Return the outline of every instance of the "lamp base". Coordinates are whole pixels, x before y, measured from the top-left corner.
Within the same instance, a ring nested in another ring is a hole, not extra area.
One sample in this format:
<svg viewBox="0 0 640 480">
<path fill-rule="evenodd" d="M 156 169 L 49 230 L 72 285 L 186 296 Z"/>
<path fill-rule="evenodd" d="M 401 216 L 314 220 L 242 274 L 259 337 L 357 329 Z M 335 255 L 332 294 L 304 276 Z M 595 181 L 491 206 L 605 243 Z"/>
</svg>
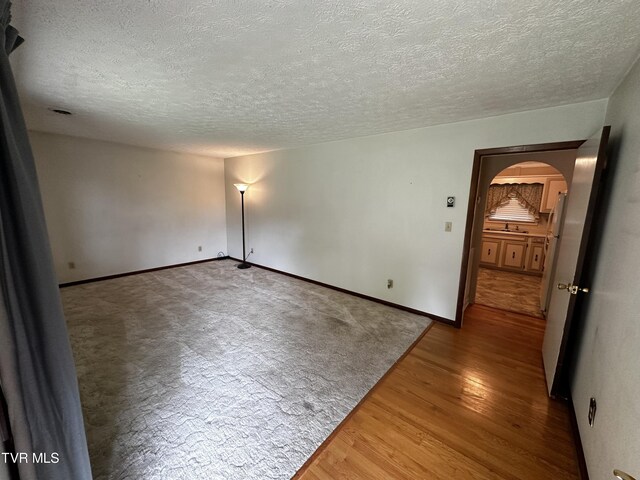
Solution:
<svg viewBox="0 0 640 480">
<path fill-rule="evenodd" d="M 246 269 L 251 268 L 251 265 L 243 262 L 243 263 L 238 264 L 237 267 L 239 269 Z"/>
</svg>

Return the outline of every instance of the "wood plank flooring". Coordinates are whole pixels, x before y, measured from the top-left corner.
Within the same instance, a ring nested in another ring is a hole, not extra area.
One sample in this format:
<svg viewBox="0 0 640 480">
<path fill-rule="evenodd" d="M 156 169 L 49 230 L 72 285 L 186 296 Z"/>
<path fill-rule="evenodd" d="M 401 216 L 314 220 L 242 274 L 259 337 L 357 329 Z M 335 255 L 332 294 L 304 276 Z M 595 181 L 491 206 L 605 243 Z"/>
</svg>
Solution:
<svg viewBox="0 0 640 480">
<path fill-rule="evenodd" d="M 303 480 L 354 479 L 508 479 L 512 480 L 579 479 L 578 466 L 567 404 L 547 398 L 540 352 L 544 329 L 544 320 L 473 304 L 466 314 L 464 327 L 460 330 L 437 323 L 370 393 L 294 477 Z"/>
</svg>

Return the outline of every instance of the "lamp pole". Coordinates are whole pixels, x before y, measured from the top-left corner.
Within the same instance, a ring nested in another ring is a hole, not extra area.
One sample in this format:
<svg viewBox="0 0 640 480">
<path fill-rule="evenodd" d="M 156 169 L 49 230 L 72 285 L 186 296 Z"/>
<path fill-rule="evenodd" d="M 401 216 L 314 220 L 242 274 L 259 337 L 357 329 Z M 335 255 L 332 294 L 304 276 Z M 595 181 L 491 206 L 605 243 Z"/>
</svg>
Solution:
<svg viewBox="0 0 640 480">
<path fill-rule="evenodd" d="M 236 266 L 240 269 L 246 269 L 252 266 L 246 262 L 245 232 L 245 225 L 244 202 L 244 195 L 249 186 L 250 185 L 244 184 L 235 184 L 241 195 L 241 201 L 242 223 L 242 239 L 243 251 L 242 262 Z"/>
</svg>

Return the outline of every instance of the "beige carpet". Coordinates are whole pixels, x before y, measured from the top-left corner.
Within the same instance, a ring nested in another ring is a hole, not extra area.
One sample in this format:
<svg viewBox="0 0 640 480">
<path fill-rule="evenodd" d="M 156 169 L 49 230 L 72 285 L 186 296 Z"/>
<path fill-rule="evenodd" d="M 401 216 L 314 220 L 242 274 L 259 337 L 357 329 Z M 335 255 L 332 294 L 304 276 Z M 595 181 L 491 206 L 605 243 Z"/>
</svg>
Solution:
<svg viewBox="0 0 640 480">
<path fill-rule="evenodd" d="M 428 319 L 260 269 L 237 270 L 233 261 L 224 260 L 64 288 L 62 294 L 78 371 L 94 479 L 289 479 L 354 406 L 429 324 Z"/>
<path fill-rule="evenodd" d="M 521 313 L 540 318 L 544 318 L 540 308 L 540 297 L 541 277 L 485 268 L 479 268 L 477 282 L 475 303 L 513 312 Z"/>
</svg>

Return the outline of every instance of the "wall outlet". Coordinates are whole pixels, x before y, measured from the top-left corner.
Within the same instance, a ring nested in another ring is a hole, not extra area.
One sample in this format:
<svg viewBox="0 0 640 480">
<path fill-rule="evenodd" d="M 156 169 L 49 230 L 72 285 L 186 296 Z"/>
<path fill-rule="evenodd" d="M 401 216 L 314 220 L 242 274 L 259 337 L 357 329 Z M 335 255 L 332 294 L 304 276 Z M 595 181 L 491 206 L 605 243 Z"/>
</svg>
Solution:
<svg viewBox="0 0 640 480">
<path fill-rule="evenodd" d="M 452 222 L 445 222 L 445 232 L 451 232 L 452 230 Z"/>
<path fill-rule="evenodd" d="M 252 247 L 250 250 L 251 255 L 252 254 L 254 253 L 254 249 Z"/>
<path fill-rule="evenodd" d="M 590 399 L 588 415 L 588 421 L 590 426 L 593 427 L 597 408 L 596 398 L 592 397 Z"/>
<path fill-rule="evenodd" d="M 71 269 L 75 269 L 76 267 L 75 262 L 68 262 L 68 268 Z"/>
<path fill-rule="evenodd" d="M 394 283 L 392 279 L 388 279 L 387 282 L 387 288 L 389 289 L 393 288 L 393 283 Z"/>
<path fill-rule="evenodd" d="M 201 252 L 202 250 L 202 246 L 198 246 L 198 251 Z"/>
</svg>

